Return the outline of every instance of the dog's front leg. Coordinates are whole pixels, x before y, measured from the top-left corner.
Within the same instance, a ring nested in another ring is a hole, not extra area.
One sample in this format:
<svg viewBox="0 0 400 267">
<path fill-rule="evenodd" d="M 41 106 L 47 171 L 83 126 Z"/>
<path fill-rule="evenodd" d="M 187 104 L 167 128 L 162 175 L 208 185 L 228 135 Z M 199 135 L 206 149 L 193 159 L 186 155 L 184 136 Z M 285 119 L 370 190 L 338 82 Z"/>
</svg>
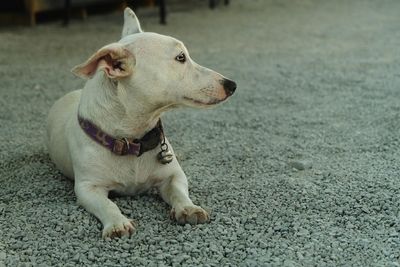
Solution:
<svg viewBox="0 0 400 267">
<path fill-rule="evenodd" d="M 199 224 L 204 223 L 209 221 L 209 216 L 207 212 L 202 208 L 193 204 L 193 203 L 189 197 L 188 190 L 188 184 L 187 179 L 182 170 L 180 172 L 170 176 L 165 180 L 159 188 L 160 193 L 163 199 L 172 207 L 171 212 L 171 218 L 175 219 L 179 224 L 184 224 L 188 223 L 193 224 Z"/>
<path fill-rule="evenodd" d="M 108 197 L 108 191 L 104 188 L 88 182 L 79 182 L 75 181 L 75 192 L 77 197 L 78 203 L 88 211 L 96 216 L 103 224 L 103 230 L 102 234 L 103 238 L 111 237 L 120 237 L 126 235 L 131 235 L 135 229 L 135 225 L 133 221 L 126 218 L 120 211 L 116 204 L 111 201 Z"/>
</svg>

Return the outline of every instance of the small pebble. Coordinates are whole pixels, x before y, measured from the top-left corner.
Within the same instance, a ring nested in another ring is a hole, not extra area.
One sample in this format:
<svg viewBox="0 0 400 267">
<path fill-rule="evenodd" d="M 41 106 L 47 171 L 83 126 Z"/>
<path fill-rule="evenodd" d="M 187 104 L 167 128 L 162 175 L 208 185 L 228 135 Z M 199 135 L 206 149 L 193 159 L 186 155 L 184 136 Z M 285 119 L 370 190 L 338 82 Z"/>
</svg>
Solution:
<svg viewBox="0 0 400 267">
<path fill-rule="evenodd" d="M 294 161 L 290 161 L 289 164 L 289 165 L 297 170 L 302 170 L 311 169 L 312 167 L 312 162 L 307 160 L 298 160 Z"/>
</svg>

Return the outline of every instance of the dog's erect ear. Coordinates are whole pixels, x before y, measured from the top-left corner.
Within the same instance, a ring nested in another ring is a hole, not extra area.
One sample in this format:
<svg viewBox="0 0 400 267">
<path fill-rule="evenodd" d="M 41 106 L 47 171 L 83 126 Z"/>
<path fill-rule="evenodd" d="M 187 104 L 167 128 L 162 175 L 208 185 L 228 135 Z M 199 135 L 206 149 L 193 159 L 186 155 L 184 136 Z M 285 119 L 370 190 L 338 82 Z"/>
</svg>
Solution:
<svg viewBox="0 0 400 267">
<path fill-rule="evenodd" d="M 126 77 L 132 74 L 135 61 L 134 55 L 124 48 L 124 46 L 118 43 L 112 43 L 112 44 L 105 46 L 99 50 L 93 55 L 84 63 L 74 67 L 72 70 L 73 73 L 80 77 L 88 79 L 92 77 L 98 69 L 103 69 L 106 74 L 109 78 L 121 78 Z"/>
<path fill-rule="evenodd" d="M 128 35 L 132 34 L 139 33 L 143 32 L 140 25 L 139 21 L 135 14 L 131 9 L 127 7 L 124 11 L 124 24 L 122 32 L 122 38 Z"/>
</svg>

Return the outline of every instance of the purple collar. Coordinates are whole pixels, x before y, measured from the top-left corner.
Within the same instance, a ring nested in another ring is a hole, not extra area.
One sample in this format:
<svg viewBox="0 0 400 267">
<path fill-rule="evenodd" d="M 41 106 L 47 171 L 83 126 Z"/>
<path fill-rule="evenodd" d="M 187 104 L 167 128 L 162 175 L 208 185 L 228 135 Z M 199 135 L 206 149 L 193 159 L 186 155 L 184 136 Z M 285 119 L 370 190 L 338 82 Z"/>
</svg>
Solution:
<svg viewBox="0 0 400 267">
<path fill-rule="evenodd" d="M 129 155 L 134 155 L 139 156 L 146 152 L 155 148 L 164 141 L 164 134 L 162 124 L 160 119 L 157 124 L 157 125 L 140 139 L 124 138 L 115 138 L 107 134 L 100 129 L 94 124 L 88 120 L 83 118 L 78 115 L 78 121 L 80 126 L 86 134 L 99 144 L 105 147 L 109 150 L 115 154 L 120 156 Z"/>
</svg>

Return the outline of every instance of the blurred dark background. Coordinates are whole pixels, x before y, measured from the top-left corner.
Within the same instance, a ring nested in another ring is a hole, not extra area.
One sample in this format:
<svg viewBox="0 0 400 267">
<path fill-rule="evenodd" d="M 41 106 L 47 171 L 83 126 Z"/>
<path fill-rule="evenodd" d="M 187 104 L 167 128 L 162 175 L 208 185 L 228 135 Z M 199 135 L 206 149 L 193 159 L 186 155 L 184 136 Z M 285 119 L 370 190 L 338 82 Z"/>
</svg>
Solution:
<svg viewBox="0 0 400 267">
<path fill-rule="evenodd" d="M 75 18 L 86 19 L 88 15 L 92 14 L 110 12 L 114 10 L 122 10 L 128 6 L 135 10 L 139 8 L 148 8 L 157 9 L 160 23 L 166 24 L 167 9 L 171 4 L 176 5 L 178 1 L 150 0 L 69 0 L 17 0 L 13 1 L 0 1 L 0 25 L 29 25 L 33 26 L 39 23 L 52 20 L 62 19 L 64 25 L 68 25 L 71 18 Z M 225 6 L 229 4 L 230 0 L 199 0 L 200 3 L 206 4 L 212 9 L 216 7 L 221 1 Z M 179 1 L 181 2 L 187 2 L 187 1 Z"/>
</svg>

